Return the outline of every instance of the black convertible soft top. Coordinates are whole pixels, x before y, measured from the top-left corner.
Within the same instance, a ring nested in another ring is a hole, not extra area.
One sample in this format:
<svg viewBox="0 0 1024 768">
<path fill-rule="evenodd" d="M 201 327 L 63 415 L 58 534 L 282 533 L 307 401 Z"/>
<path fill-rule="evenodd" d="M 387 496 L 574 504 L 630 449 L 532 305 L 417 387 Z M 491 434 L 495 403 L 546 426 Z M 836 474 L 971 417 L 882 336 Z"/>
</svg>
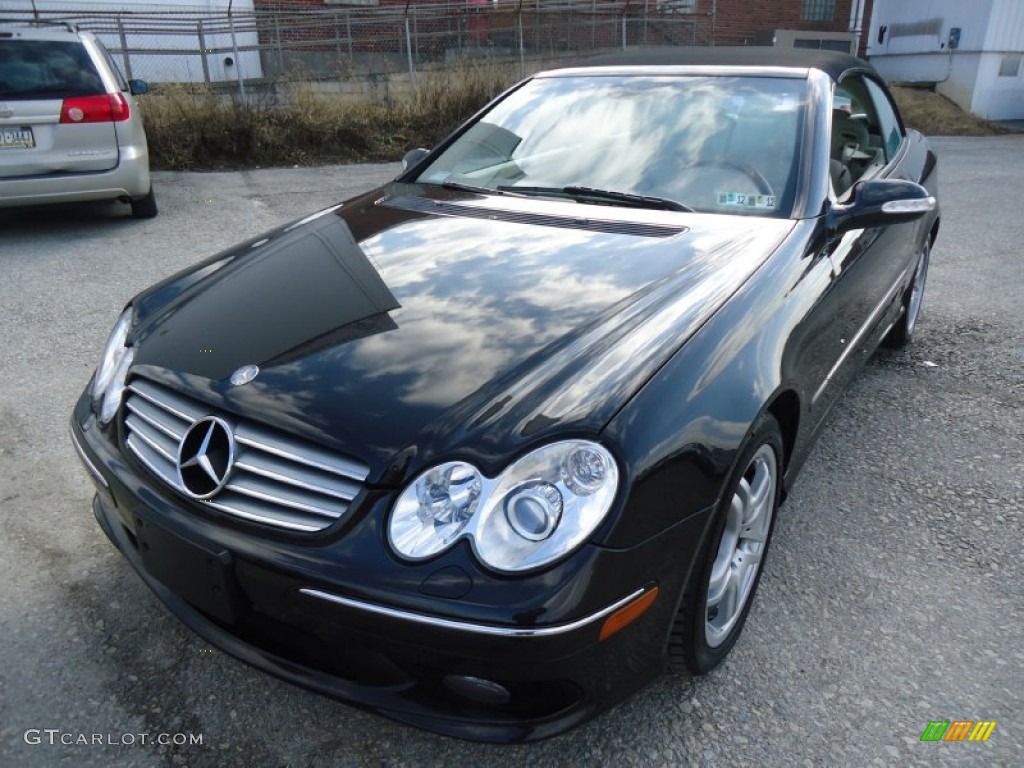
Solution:
<svg viewBox="0 0 1024 768">
<path fill-rule="evenodd" d="M 867 62 L 853 55 L 829 51 L 765 46 L 745 46 L 741 47 L 663 47 L 641 48 L 584 58 L 571 62 L 567 67 L 685 66 L 689 65 L 814 68 L 824 71 L 835 81 L 847 71 L 855 69 L 874 73 L 873 67 Z"/>
</svg>

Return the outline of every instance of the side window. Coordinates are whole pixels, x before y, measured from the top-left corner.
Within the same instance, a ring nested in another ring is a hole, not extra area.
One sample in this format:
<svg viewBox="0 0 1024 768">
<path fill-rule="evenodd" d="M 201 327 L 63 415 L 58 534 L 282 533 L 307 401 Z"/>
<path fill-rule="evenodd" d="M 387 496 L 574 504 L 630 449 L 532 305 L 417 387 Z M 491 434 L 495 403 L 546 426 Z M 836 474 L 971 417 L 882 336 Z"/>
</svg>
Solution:
<svg viewBox="0 0 1024 768">
<path fill-rule="evenodd" d="M 876 110 L 883 147 L 887 162 L 894 157 L 903 141 L 904 134 L 894 107 L 888 96 L 881 87 L 870 79 L 866 79 L 866 84 Z"/>
<path fill-rule="evenodd" d="M 885 165 L 876 114 L 864 80 L 860 75 L 854 74 L 843 79 L 837 86 L 833 95 L 831 122 L 830 172 L 834 191 L 837 196 L 843 196 L 857 180 Z"/>
<path fill-rule="evenodd" d="M 116 79 L 120 90 L 124 91 L 128 91 L 129 87 L 119 67 L 107 49 L 102 44 L 97 41 L 96 45 Z"/>
</svg>

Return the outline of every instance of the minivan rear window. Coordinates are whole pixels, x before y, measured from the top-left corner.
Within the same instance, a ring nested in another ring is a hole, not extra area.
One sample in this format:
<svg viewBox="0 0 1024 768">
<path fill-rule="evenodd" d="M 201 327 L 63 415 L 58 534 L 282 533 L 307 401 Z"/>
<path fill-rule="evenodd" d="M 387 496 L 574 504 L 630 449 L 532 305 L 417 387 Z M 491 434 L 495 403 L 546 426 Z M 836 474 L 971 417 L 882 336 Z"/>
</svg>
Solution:
<svg viewBox="0 0 1024 768">
<path fill-rule="evenodd" d="M 104 84 L 82 43 L 67 41 L 18 40 L 0 40 L 0 99 L 20 99 L 35 100 L 97 95 L 105 92 Z"/>
</svg>

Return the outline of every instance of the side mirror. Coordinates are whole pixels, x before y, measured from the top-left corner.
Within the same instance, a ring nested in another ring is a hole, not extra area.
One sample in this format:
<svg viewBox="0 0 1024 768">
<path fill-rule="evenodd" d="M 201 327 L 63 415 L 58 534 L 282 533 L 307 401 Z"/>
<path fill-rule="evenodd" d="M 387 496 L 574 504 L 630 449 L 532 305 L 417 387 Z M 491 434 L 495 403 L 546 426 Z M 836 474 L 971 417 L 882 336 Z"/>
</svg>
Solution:
<svg viewBox="0 0 1024 768">
<path fill-rule="evenodd" d="M 147 93 L 149 90 L 147 82 L 137 79 L 129 80 L 129 90 L 132 95 L 139 95 Z"/>
<path fill-rule="evenodd" d="M 417 148 L 409 151 L 402 157 L 402 168 L 403 172 L 407 171 L 419 164 L 430 152 L 430 150 L 423 148 Z"/>
<path fill-rule="evenodd" d="M 838 235 L 854 229 L 868 228 L 913 221 L 936 209 L 936 201 L 923 186 L 910 181 L 886 179 L 874 179 L 856 183 L 852 189 L 850 202 L 844 205 L 833 205 L 828 215 L 830 230 Z"/>
</svg>

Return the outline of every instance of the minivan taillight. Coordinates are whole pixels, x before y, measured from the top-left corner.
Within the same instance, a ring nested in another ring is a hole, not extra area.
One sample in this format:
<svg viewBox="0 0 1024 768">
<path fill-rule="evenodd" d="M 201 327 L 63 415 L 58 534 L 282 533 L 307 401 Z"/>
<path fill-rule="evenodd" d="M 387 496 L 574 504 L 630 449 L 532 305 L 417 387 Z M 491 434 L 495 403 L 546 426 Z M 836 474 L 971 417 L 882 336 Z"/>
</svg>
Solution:
<svg viewBox="0 0 1024 768">
<path fill-rule="evenodd" d="M 63 101 L 60 118 L 60 124 L 66 124 L 108 122 L 126 121 L 130 115 L 130 109 L 127 101 L 122 93 L 116 93 L 84 97 L 67 98 Z"/>
</svg>

